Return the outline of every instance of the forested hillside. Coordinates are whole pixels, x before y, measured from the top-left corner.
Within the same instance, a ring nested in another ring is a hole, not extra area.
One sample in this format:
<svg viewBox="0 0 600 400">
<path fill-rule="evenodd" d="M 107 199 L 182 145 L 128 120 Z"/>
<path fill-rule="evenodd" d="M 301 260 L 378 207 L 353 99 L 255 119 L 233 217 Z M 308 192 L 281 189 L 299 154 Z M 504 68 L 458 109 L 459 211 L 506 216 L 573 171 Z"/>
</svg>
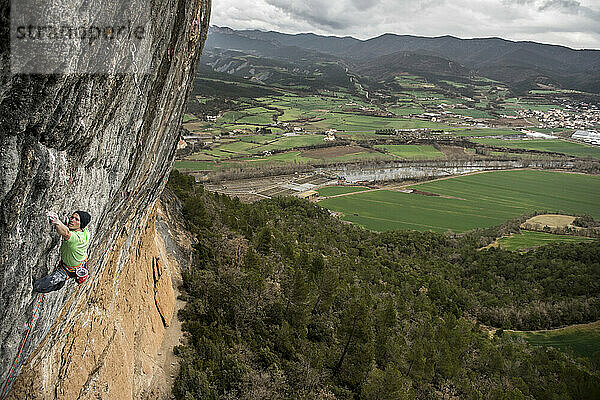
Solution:
<svg viewBox="0 0 600 400">
<path fill-rule="evenodd" d="M 328 211 L 308 202 L 291 197 L 281 197 L 245 205 L 237 199 L 204 191 L 192 178 L 173 171 L 168 186 L 183 203 L 182 211 L 190 229 L 197 237 L 195 260 L 184 274 L 184 291 L 187 305 L 180 315 L 189 341 L 176 349 L 182 364 L 173 392 L 178 399 L 400 399 L 404 398 L 567 399 L 600 399 L 600 354 L 586 360 L 551 348 L 533 347 L 498 330 L 493 335 L 484 325 L 500 328 L 531 329 L 597 320 L 600 313 L 600 243 L 551 245 L 523 254 L 498 249 L 478 250 L 499 233 L 518 229 L 518 221 L 460 236 L 402 231 L 375 233 L 336 220 Z"/>
</svg>

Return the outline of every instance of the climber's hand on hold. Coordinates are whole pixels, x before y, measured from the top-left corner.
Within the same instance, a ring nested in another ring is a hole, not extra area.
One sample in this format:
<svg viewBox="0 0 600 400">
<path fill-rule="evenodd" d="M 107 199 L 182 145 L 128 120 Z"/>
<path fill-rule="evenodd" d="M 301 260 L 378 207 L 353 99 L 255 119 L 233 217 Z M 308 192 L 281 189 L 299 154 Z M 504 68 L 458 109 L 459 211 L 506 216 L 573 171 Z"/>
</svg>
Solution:
<svg viewBox="0 0 600 400">
<path fill-rule="evenodd" d="M 68 226 L 67 226 L 61 222 L 58 216 L 55 212 L 51 211 L 49 212 L 48 213 L 48 217 L 50 221 L 51 224 L 55 226 L 57 233 L 59 233 L 65 240 L 69 240 L 71 235 Z"/>
<path fill-rule="evenodd" d="M 51 211 L 47 214 L 51 224 L 55 225 L 60 222 L 58 215 L 55 212 Z"/>
</svg>

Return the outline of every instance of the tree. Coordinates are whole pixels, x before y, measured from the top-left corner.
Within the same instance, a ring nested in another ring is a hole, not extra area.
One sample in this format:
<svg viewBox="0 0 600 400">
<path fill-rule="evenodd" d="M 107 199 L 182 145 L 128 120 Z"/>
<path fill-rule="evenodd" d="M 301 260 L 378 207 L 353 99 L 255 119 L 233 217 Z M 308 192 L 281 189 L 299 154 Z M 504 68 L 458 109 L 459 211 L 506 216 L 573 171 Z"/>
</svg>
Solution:
<svg viewBox="0 0 600 400">
<path fill-rule="evenodd" d="M 411 382 L 403 376 L 400 371 L 392 366 L 388 366 L 384 371 L 374 368 L 370 373 L 364 385 L 362 386 L 360 398 L 366 400 L 396 400 L 411 399 L 415 398 L 415 394 L 411 386 Z"/>
<path fill-rule="evenodd" d="M 333 367 L 334 373 L 338 380 L 356 390 L 366 378 L 368 373 L 372 368 L 374 355 L 373 340 L 373 330 L 371 318 L 371 306 L 372 300 L 369 293 L 364 290 L 351 289 L 351 296 L 347 305 L 342 311 L 337 331 L 337 337 L 340 344 L 339 355 L 336 362 Z"/>
<path fill-rule="evenodd" d="M 186 216 L 186 220 L 189 229 L 193 232 L 198 233 L 202 229 L 210 227 L 212 224 L 211 218 L 207 212 L 202 199 L 201 195 L 194 195 L 187 198 L 182 207 L 182 213 Z"/>
<path fill-rule="evenodd" d="M 282 287 L 284 296 L 287 302 L 286 311 L 287 321 L 297 329 L 305 327 L 308 322 L 308 316 L 310 312 L 310 287 L 307 278 L 306 272 L 300 268 L 289 268 L 286 272 L 282 282 Z"/>
<path fill-rule="evenodd" d="M 257 239 L 257 243 L 256 247 L 257 251 L 263 254 L 267 254 L 271 248 L 272 237 L 271 230 L 266 226 L 261 229 Z"/>
</svg>

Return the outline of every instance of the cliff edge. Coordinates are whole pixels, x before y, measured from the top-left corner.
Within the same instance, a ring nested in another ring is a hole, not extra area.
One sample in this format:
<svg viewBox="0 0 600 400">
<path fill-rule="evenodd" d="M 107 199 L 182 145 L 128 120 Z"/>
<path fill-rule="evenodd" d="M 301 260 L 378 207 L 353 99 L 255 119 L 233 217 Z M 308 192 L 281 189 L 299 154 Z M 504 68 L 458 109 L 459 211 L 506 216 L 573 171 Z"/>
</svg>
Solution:
<svg viewBox="0 0 600 400">
<path fill-rule="evenodd" d="M 155 363 L 150 355 L 159 348 L 164 330 L 174 312 L 174 298 L 168 261 L 156 232 L 157 200 L 164 186 L 173 162 L 185 102 L 195 75 L 195 68 L 207 33 L 211 0 L 160 1 L 149 4 L 152 49 L 148 74 L 71 74 L 23 75 L 9 73 L 10 52 L 4 28 L 0 48 L 0 182 L 0 383 L 5 385 L 39 297 L 32 291 L 32 282 L 55 268 L 58 262 L 59 238 L 48 223 L 46 212 L 53 209 L 63 216 L 77 209 L 86 210 L 92 215 L 89 260 L 90 279 L 80 287 L 69 281 L 62 290 L 45 295 L 11 381 L 9 398 L 71 399 L 80 398 L 141 398 L 148 392 Z M 9 23 L 10 8 L 7 1 L 1 1 L 0 8 L 3 28 Z"/>
</svg>

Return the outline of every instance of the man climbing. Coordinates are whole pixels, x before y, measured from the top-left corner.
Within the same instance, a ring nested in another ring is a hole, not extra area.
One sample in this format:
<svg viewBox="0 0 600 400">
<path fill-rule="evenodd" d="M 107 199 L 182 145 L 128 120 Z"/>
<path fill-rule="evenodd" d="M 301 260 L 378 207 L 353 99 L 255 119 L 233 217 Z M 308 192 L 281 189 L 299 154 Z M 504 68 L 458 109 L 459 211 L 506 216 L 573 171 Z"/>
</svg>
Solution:
<svg viewBox="0 0 600 400">
<path fill-rule="evenodd" d="M 48 215 L 51 224 L 55 226 L 56 230 L 63 239 L 60 247 L 61 261 L 58 268 L 52 273 L 34 282 L 34 291 L 40 293 L 46 293 L 61 289 L 64 285 L 67 279 L 74 278 L 78 284 L 84 283 L 88 276 L 88 272 L 85 266 L 87 259 L 87 251 L 89 244 L 90 235 L 87 226 L 91 219 L 91 215 L 84 211 L 75 211 L 69 219 L 68 225 L 64 225 L 60 220 L 55 212 L 49 212 Z"/>
</svg>

